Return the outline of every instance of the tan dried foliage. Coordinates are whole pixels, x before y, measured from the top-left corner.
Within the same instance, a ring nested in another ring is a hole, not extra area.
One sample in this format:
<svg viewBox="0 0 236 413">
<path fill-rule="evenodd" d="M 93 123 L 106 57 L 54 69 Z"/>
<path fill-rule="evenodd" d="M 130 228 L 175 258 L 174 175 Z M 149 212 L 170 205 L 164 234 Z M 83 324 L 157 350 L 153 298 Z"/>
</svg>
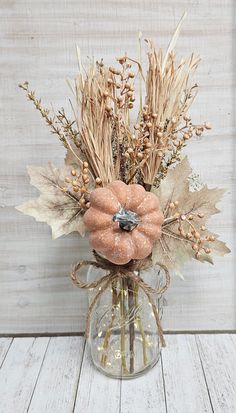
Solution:
<svg viewBox="0 0 236 413">
<path fill-rule="evenodd" d="M 148 55 L 149 65 L 146 80 L 146 96 L 145 101 L 148 112 L 157 115 L 152 121 L 152 127 L 150 133 L 150 140 L 154 149 L 151 153 L 143 169 L 144 182 L 152 184 L 160 166 L 161 160 L 179 125 L 184 121 L 183 119 L 192 103 L 195 96 L 194 90 L 196 86 L 192 79 L 194 73 L 200 60 L 199 57 L 193 54 L 177 63 L 174 52 L 169 52 L 165 59 L 162 49 L 157 50 L 151 40 L 147 40 L 149 49 Z"/>
<path fill-rule="evenodd" d="M 173 169 L 169 169 L 166 177 L 162 182 L 159 188 L 153 191 L 159 198 L 165 219 L 162 229 L 162 234 L 161 238 L 154 247 L 153 252 L 153 262 L 159 261 L 171 268 L 179 269 L 188 260 L 194 258 L 203 262 L 206 261 L 213 263 L 212 258 L 212 254 L 223 255 L 230 252 L 225 243 L 217 239 L 218 236 L 207 229 L 205 225 L 209 218 L 216 213 L 220 212 L 216 205 L 220 200 L 225 191 L 217 188 L 209 189 L 206 185 L 198 191 L 190 191 L 189 186 L 188 178 L 191 172 L 191 168 L 186 157 L 184 160 Z"/>
<path fill-rule="evenodd" d="M 59 170 L 52 166 L 44 168 L 30 166 L 31 183 L 39 189 L 41 193 L 38 199 L 29 202 L 17 208 L 21 211 L 51 225 L 54 238 L 75 231 L 84 234 L 83 217 L 84 210 L 90 207 L 90 194 L 92 189 L 119 179 L 128 184 L 135 183 L 143 185 L 146 190 L 153 190 L 159 198 L 165 215 L 162 236 L 153 251 L 153 259 L 171 267 L 178 268 L 189 259 L 194 258 L 199 260 L 212 262 L 211 253 L 222 255 L 230 251 L 225 244 L 217 239 L 217 236 L 206 229 L 205 224 L 209 217 L 219 211 L 215 205 L 220 199 L 224 191 L 220 189 L 209 189 L 206 185 L 198 191 L 190 191 L 188 179 L 191 169 L 186 158 L 174 170 L 172 166 L 181 160 L 181 152 L 191 137 L 195 135 L 199 137 L 212 126 L 208 123 L 194 124 L 188 112 L 196 94 L 197 86 L 193 80 L 194 73 L 200 60 L 198 56 L 192 54 L 178 62 L 174 51 L 175 46 L 185 14 L 184 14 L 173 36 L 166 53 L 156 48 L 152 40 L 147 40 L 148 52 L 148 71 L 144 77 L 141 63 L 141 37 L 140 39 L 140 55 L 138 61 L 126 55 L 116 58 L 116 67 L 108 67 L 102 62 L 90 65 L 87 71 L 83 69 L 78 52 L 79 73 L 72 88 L 76 100 L 72 106 L 74 117 L 71 121 L 63 108 L 51 115 L 49 109 L 45 108 L 26 82 L 20 86 L 51 129 L 67 150 L 64 169 Z M 140 106 L 136 125 L 131 125 L 131 112 L 135 107 L 135 83 L 138 78 Z M 144 105 L 142 95 L 142 80 L 146 81 L 146 93 Z M 65 179 L 66 173 L 71 176 Z"/>
<path fill-rule="evenodd" d="M 31 179 L 30 183 L 40 191 L 40 196 L 37 198 L 15 208 L 27 215 L 34 217 L 36 221 L 45 222 L 52 227 L 52 238 L 55 239 L 63 235 L 66 235 L 74 231 L 78 231 L 83 236 L 85 233 L 85 228 L 83 223 L 83 219 L 81 215 L 82 210 L 79 204 L 79 198 L 73 193 L 63 191 L 65 178 L 69 173 L 69 169 L 66 167 L 58 169 L 51 164 L 45 167 L 31 166 L 28 167 L 28 172 Z"/>
</svg>

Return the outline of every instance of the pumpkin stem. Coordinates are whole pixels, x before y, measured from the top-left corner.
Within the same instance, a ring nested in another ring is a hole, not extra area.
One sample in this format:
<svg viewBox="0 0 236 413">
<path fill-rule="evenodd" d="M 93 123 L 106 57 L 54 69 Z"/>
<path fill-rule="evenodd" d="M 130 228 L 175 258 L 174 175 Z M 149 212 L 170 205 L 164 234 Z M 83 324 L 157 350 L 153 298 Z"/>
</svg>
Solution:
<svg viewBox="0 0 236 413">
<path fill-rule="evenodd" d="M 148 183 L 143 183 L 143 185 L 146 191 L 150 192 L 151 190 L 152 185 Z"/>
</svg>

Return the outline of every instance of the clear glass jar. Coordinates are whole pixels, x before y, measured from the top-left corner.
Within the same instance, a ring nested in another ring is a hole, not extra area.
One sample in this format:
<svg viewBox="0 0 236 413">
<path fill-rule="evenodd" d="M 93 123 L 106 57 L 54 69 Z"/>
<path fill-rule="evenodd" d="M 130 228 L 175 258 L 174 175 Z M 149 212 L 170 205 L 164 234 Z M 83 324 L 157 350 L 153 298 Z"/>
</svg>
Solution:
<svg viewBox="0 0 236 413">
<path fill-rule="evenodd" d="M 102 293 L 96 303 L 91 315 L 90 334 L 88 341 L 90 345 L 91 355 L 93 362 L 98 369 L 105 374 L 112 377 L 126 379 L 135 377 L 143 374 L 155 365 L 159 361 L 161 347 L 159 334 L 151 303 L 141 288 L 130 278 L 118 279 Z M 153 288 L 160 289 L 162 288 L 164 281 L 163 273 L 158 266 L 154 266 L 146 270 L 141 270 L 140 273 L 134 272 Z M 91 282 L 101 278 L 105 274 L 103 270 L 98 268 L 90 267 L 88 271 L 87 281 Z M 163 307 L 163 299 L 162 295 L 155 295 L 155 301 L 160 319 L 161 318 Z M 97 289 L 89 292 L 90 303 L 96 293 Z"/>
</svg>

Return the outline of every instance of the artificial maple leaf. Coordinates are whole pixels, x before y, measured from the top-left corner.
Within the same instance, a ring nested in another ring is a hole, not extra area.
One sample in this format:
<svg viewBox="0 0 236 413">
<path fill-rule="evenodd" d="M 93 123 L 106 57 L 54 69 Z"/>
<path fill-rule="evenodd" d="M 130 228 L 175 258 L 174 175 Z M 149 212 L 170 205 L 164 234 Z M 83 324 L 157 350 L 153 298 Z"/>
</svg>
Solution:
<svg viewBox="0 0 236 413">
<path fill-rule="evenodd" d="M 182 265 L 190 259 L 194 258 L 203 262 L 207 261 L 213 264 L 212 254 L 223 255 L 230 251 L 224 243 L 217 239 L 218 235 L 214 234 L 206 229 L 205 225 L 208 219 L 214 214 L 219 212 L 215 205 L 221 198 L 225 191 L 219 188 L 209 189 L 206 185 L 197 191 L 191 191 L 189 187 L 189 176 L 192 170 L 186 157 L 173 169 L 169 169 L 166 177 L 162 182 L 159 188 L 152 191 L 158 196 L 164 215 L 164 222 L 162 228 L 162 235 L 159 241 L 155 244 L 152 255 L 154 263 L 159 262 L 166 265 L 170 268 L 179 270 Z"/>
<path fill-rule="evenodd" d="M 85 232 L 82 216 L 83 212 L 79 203 L 79 198 L 68 190 L 65 192 L 63 189 L 65 185 L 65 177 L 69 175 L 71 168 L 67 167 L 64 167 L 60 170 L 50 164 L 46 167 L 30 166 L 27 169 L 31 179 L 31 184 L 40 190 L 40 196 L 36 199 L 30 201 L 22 205 L 16 207 L 16 209 L 27 215 L 33 216 L 38 221 L 48 223 L 52 229 L 52 236 L 54 240 L 62 235 L 66 235 L 74 231 L 78 231 L 83 236 Z"/>
</svg>

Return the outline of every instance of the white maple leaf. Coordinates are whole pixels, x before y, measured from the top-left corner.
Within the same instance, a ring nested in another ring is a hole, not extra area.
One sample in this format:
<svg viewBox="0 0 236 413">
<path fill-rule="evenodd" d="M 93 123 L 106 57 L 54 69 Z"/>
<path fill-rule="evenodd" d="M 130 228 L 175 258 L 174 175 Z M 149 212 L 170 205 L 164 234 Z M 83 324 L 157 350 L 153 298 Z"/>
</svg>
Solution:
<svg viewBox="0 0 236 413">
<path fill-rule="evenodd" d="M 221 241 L 217 239 L 218 235 L 211 232 L 204 226 L 211 216 L 219 212 L 216 203 L 219 202 L 225 190 L 217 188 L 210 189 L 205 185 L 199 190 L 193 191 L 189 189 L 190 183 L 188 178 L 192 171 L 187 158 L 185 158 L 173 169 L 169 169 L 166 177 L 161 183 L 159 188 L 152 191 L 158 196 L 165 219 L 162 228 L 162 235 L 160 239 L 154 246 L 152 256 L 154 262 L 159 262 L 169 267 L 178 271 L 187 261 L 193 258 L 197 259 L 203 262 L 207 261 L 213 264 L 212 254 L 223 255 L 230 252 L 229 248 Z M 189 240 L 184 235 L 191 234 L 191 230 L 193 235 Z M 199 251 L 193 250 L 193 245 L 200 247 Z M 198 234 L 199 238 L 195 238 L 193 234 Z M 173 208 L 174 201 L 177 205 Z"/>
<path fill-rule="evenodd" d="M 85 233 L 85 228 L 82 217 L 83 211 L 79 204 L 79 198 L 68 190 L 67 192 L 63 192 L 64 180 L 66 176 L 70 175 L 70 168 L 65 165 L 62 169 L 58 169 L 50 163 L 47 167 L 31 166 L 28 167 L 28 172 L 31 178 L 30 183 L 40 191 L 40 196 L 36 199 L 31 200 L 15 208 L 27 215 L 33 216 L 38 221 L 48 223 L 52 229 L 52 238 L 55 239 L 63 235 L 66 235 L 74 231 L 78 231 L 83 237 Z"/>
</svg>

